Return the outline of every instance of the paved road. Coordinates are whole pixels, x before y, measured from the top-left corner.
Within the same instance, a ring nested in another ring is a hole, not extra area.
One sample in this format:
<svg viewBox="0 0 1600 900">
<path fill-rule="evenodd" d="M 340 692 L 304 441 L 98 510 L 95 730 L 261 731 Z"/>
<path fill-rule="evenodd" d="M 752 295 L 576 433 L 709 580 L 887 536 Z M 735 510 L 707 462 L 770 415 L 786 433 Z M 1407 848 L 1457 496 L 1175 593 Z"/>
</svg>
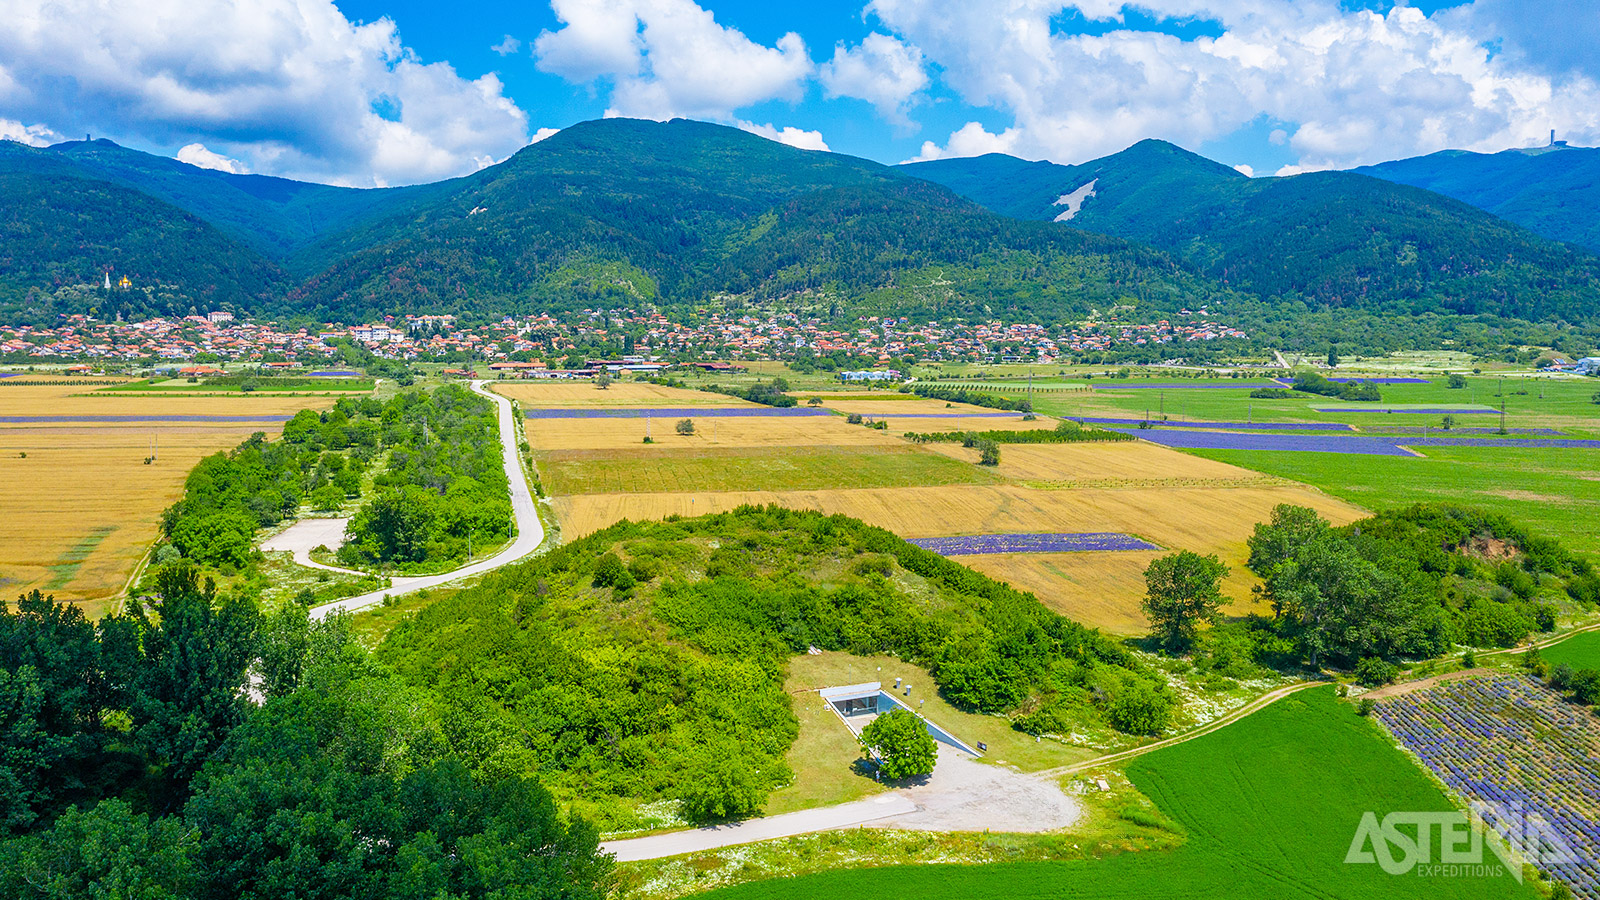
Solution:
<svg viewBox="0 0 1600 900">
<path fill-rule="evenodd" d="M 457 581 L 464 578 L 480 575 L 504 566 L 530 554 L 542 544 L 545 534 L 519 458 L 519 440 L 513 409 L 510 401 L 485 389 L 482 380 L 471 383 L 474 391 L 491 399 L 499 408 L 499 428 L 503 453 L 503 464 L 510 484 L 513 513 L 517 531 L 516 540 L 493 557 L 440 575 L 392 578 L 391 587 L 312 608 L 312 618 L 320 618 L 334 611 L 354 611 L 381 603 L 385 596 L 396 596 Z"/>
<path fill-rule="evenodd" d="M 619 862 L 652 859 L 796 835 L 854 827 L 873 821 L 915 812 L 918 807 L 911 799 L 898 793 L 890 792 L 862 800 L 828 807 L 748 820 L 731 824 L 602 843 L 601 852 L 615 853 Z"/>
<path fill-rule="evenodd" d="M 367 573 L 320 563 L 310 558 L 310 552 L 320 545 L 335 549 L 343 543 L 348 518 L 310 518 L 299 520 L 283 531 L 260 544 L 263 551 L 290 551 L 294 561 L 301 566 L 342 574 L 363 575 Z"/>
</svg>

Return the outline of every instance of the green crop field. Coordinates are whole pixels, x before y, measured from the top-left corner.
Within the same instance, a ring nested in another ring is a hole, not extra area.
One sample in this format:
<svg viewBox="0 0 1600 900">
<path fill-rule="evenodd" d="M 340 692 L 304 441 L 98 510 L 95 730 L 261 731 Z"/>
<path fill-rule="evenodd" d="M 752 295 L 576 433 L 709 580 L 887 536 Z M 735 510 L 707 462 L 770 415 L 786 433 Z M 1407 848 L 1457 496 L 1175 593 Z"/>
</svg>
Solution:
<svg viewBox="0 0 1600 900">
<path fill-rule="evenodd" d="M 1566 664 L 1576 669 L 1587 668 L 1600 669 L 1600 632 L 1584 632 L 1541 651 L 1541 655 L 1553 665 Z"/>
<path fill-rule="evenodd" d="M 1593 526 L 1600 514 L 1600 450 L 1560 448 L 1504 448 L 1434 446 L 1421 448 L 1426 458 L 1273 451 L 1219 450 L 1189 450 L 1197 455 L 1313 485 L 1333 495 L 1374 510 L 1423 502 L 1451 502 L 1498 511 L 1544 535 L 1559 539 L 1574 552 L 1600 556 L 1600 535 Z"/>
<path fill-rule="evenodd" d="M 1538 898 L 1538 891 L 1503 874 L 1497 877 L 1390 876 L 1377 866 L 1343 862 L 1363 812 L 1451 810 L 1450 801 L 1374 725 L 1334 698 L 1329 688 L 1297 693 L 1227 729 L 1141 757 L 1127 768 L 1131 781 L 1188 831 L 1188 841 L 1176 851 L 1129 853 L 1088 861 L 1015 863 L 981 866 L 928 865 L 841 871 L 736 886 L 708 895 L 719 900 L 771 900 L 828 896 L 888 896 L 904 900 L 982 900 L 1019 897 L 1166 898 L 1173 900 L 1246 900 L 1432 898 Z"/>
<path fill-rule="evenodd" d="M 791 448 L 655 449 L 588 451 L 557 451 L 541 454 L 539 466 L 546 489 L 557 495 L 644 492 L 706 492 L 768 490 L 773 491 L 926 486 L 998 483 L 1003 479 L 974 465 L 917 447 L 845 447 L 824 446 Z"/>
</svg>

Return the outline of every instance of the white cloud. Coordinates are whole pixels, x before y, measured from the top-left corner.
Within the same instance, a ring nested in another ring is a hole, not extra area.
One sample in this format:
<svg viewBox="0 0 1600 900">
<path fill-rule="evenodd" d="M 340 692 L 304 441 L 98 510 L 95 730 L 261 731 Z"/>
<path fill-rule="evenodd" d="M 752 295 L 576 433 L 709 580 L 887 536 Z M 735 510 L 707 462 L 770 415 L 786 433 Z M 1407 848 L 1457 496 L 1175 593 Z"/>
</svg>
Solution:
<svg viewBox="0 0 1600 900">
<path fill-rule="evenodd" d="M 522 46 L 522 41 L 509 34 L 505 34 L 501 42 L 495 45 L 491 46 L 490 50 L 502 56 L 506 56 L 518 53 Z"/>
<path fill-rule="evenodd" d="M 1234 169 L 1247 177 L 1254 177 L 1255 173 L 1254 169 L 1251 165 L 1243 163 L 1233 166 Z"/>
<path fill-rule="evenodd" d="M 495 75 L 464 79 L 447 63 L 425 63 L 404 47 L 392 21 L 353 24 L 328 0 L 213 0 L 201 13 L 182 0 L 0 0 L 0 67 L 9 73 L 0 102 L 6 114 L 48 122 L 61 131 L 106 133 L 157 144 L 203 143 L 248 161 L 256 171 L 342 183 L 375 184 L 430 180 L 471 171 L 482 158 L 503 158 L 527 142 L 527 116 L 507 97 Z"/>
<path fill-rule="evenodd" d="M 1485 151 L 1538 143 L 1553 126 L 1576 142 L 1600 142 L 1600 83 L 1572 67 L 1558 77 L 1539 72 L 1519 53 L 1492 54 L 1484 45 L 1484 26 L 1458 9 L 1429 15 L 1400 4 L 1384 14 L 1343 8 L 1336 0 L 1145 0 L 1137 5 L 1158 19 L 1202 19 L 1218 23 L 1222 36 L 1185 40 L 1167 33 L 1119 28 L 1095 36 L 1052 32 L 1052 23 L 1064 9 L 1075 8 L 1091 19 L 1120 22 L 1122 3 L 1111 0 L 1017 0 L 1001 5 L 951 0 L 872 0 L 868 8 L 886 30 L 920 50 L 945 84 L 969 104 L 1009 114 L 1012 123 L 990 145 L 1008 144 L 1012 154 L 1077 162 L 1123 149 L 1141 138 L 1158 137 L 1191 147 L 1225 136 L 1262 117 L 1285 124 L 1270 140 L 1288 144 L 1304 169 L 1352 165 L 1455 147 Z M 949 146 L 925 145 L 922 157 L 966 154 L 957 144 L 989 133 L 953 134 Z M 1477 0 L 1477 4 L 1508 12 L 1511 0 Z M 1572 0 L 1532 0 L 1544 6 L 1571 5 Z"/>
<path fill-rule="evenodd" d="M 559 133 L 560 129 L 547 127 L 541 127 L 533 134 L 529 140 L 530 144 L 540 142 Z"/>
<path fill-rule="evenodd" d="M 941 147 L 932 141 L 924 141 L 919 155 L 905 162 L 918 162 L 946 158 L 972 157 L 993 153 L 1015 154 L 1020 132 L 1014 128 L 1009 128 L 998 134 L 989 133 L 980 123 L 972 121 L 951 134 L 946 146 Z"/>
<path fill-rule="evenodd" d="M 737 127 L 747 132 L 802 150 L 829 151 L 820 131 L 807 131 L 790 126 L 779 129 L 770 124 L 759 124 L 742 120 L 736 122 Z"/>
<path fill-rule="evenodd" d="M 772 99 L 799 100 L 813 67 L 801 37 L 790 31 L 770 47 L 753 42 L 738 30 L 719 25 L 712 14 L 691 0 L 550 0 L 562 28 L 542 33 L 533 44 L 539 68 L 580 84 L 606 79 L 611 86 L 609 115 L 663 120 L 681 116 L 728 121 L 736 109 Z"/>
<path fill-rule="evenodd" d="M 833 58 L 819 68 L 819 78 L 828 97 L 846 96 L 865 100 L 873 104 L 879 114 L 892 123 L 904 127 L 911 126 L 906 110 L 913 98 L 930 84 L 920 49 L 890 35 L 871 33 L 857 46 L 848 48 L 842 43 L 836 46 Z"/>
<path fill-rule="evenodd" d="M 181 148 L 176 155 L 177 160 L 197 167 L 237 174 L 246 174 L 250 171 L 241 161 L 213 152 L 201 143 L 191 143 Z"/>
<path fill-rule="evenodd" d="M 27 125 L 15 120 L 0 117 L 0 140 L 14 141 L 34 147 L 43 147 L 64 140 L 61 136 L 47 126 L 39 124 Z"/>
</svg>

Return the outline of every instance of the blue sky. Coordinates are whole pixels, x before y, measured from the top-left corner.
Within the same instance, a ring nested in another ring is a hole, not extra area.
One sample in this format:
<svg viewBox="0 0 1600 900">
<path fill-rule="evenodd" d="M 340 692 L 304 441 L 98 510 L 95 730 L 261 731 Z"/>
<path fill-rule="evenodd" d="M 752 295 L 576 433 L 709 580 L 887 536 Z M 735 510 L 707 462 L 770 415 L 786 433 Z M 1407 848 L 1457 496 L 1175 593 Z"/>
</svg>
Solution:
<svg viewBox="0 0 1600 900">
<path fill-rule="evenodd" d="M 826 0 L 789 4 L 743 0 L 550 0 L 456 4 L 408 0 L 101 0 L 0 0 L 0 136 L 41 145 L 90 132 L 199 165 L 358 185 L 411 183 L 471 172 L 575 122 L 607 115 L 698 118 L 740 127 L 808 149 L 831 149 L 888 163 L 990 152 L 1075 163 L 1117 151 L 1146 136 L 1166 139 L 1256 175 L 1346 167 L 1451 148 L 1487 151 L 1541 143 L 1551 127 L 1580 145 L 1600 142 L 1600 16 L 1591 0 L 1437 0 L 1399 5 L 1388 0 L 1040 0 Z"/>
</svg>

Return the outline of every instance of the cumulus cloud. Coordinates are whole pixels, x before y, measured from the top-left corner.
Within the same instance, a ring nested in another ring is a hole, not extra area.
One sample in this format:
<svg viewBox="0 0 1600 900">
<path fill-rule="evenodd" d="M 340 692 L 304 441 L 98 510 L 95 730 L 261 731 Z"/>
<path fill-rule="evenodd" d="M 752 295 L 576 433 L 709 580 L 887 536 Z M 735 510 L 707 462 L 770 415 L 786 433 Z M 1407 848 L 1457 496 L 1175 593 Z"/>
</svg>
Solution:
<svg viewBox="0 0 1600 900">
<path fill-rule="evenodd" d="M 802 150 L 826 151 L 830 149 L 824 140 L 820 131 L 807 131 L 790 126 L 779 129 L 770 124 L 759 124 L 743 120 L 736 122 L 737 127 L 747 132 Z"/>
<path fill-rule="evenodd" d="M 1159 137 L 1192 147 L 1231 133 L 1263 116 L 1282 124 L 1284 140 L 1305 169 L 1352 165 L 1453 147 L 1487 150 L 1538 143 L 1551 126 L 1579 141 L 1600 140 L 1600 84 L 1582 70 L 1570 67 L 1557 77 L 1528 66 L 1525 54 L 1490 52 L 1483 20 L 1454 9 L 1428 16 L 1413 7 L 1396 6 L 1385 13 L 1347 9 L 1334 0 L 1145 0 L 1137 5 L 1156 20 L 1213 22 L 1222 34 L 1186 39 L 1158 31 L 1114 27 L 1102 34 L 1067 34 L 1052 28 L 1062 10 L 1075 9 L 1088 19 L 1121 24 L 1123 4 L 1114 0 L 1016 0 L 1001 7 L 950 0 L 872 0 L 867 10 L 892 34 L 920 49 L 962 101 L 1008 114 L 1013 124 L 996 137 L 970 124 L 952 135 L 946 146 L 926 145 L 919 159 L 1008 148 L 1017 155 L 1076 162 L 1122 149 L 1145 137 Z M 1508 0 L 1478 0 L 1474 6 L 1522 9 Z M 1564 0 L 1533 0 L 1559 6 Z"/>
<path fill-rule="evenodd" d="M 233 174 L 247 174 L 250 170 L 240 161 L 209 150 L 206 146 L 200 143 L 191 143 L 181 148 L 176 155 L 177 160 L 197 167 L 227 172 Z"/>
<path fill-rule="evenodd" d="M 893 36 L 875 32 L 869 35 L 857 46 L 848 48 L 842 43 L 836 46 L 833 58 L 819 68 L 819 79 L 828 97 L 851 97 L 871 102 L 880 115 L 898 126 L 909 127 L 911 123 L 906 111 L 915 96 L 929 85 L 921 50 Z"/>
<path fill-rule="evenodd" d="M 1255 177 L 1255 170 L 1250 164 L 1239 164 L 1232 167 L 1235 168 L 1234 169 L 1247 177 Z"/>
<path fill-rule="evenodd" d="M 490 49 L 499 55 L 506 56 L 518 53 L 522 46 L 522 41 L 509 34 L 505 34 L 501 42 L 490 47 Z"/>
<path fill-rule="evenodd" d="M 735 110 L 770 99 L 798 100 L 814 68 L 801 37 L 793 31 L 782 36 L 772 47 L 753 42 L 741 32 L 717 23 L 712 13 L 688 0 L 552 0 L 551 6 L 563 27 L 542 33 L 533 44 L 539 68 L 577 83 L 608 82 L 611 89 L 608 115 L 664 120 L 680 116 L 728 121 Z"/>
<path fill-rule="evenodd" d="M 540 142 L 559 133 L 560 129 L 547 127 L 541 127 L 529 139 L 530 144 Z"/>
<path fill-rule="evenodd" d="M 527 142 L 527 120 L 493 74 L 466 80 L 447 63 L 425 63 L 403 45 L 391 20 L 353 24 L 328 0 L 214 0 L 201 10 L 181 0 L 0 0 L 0 72 L 0 113 L 46 122 L 60 130 L 118 134 L 159 144 L 202 143 L 248 161 L 255 170 L 316 180 L 369 185 L 430 180 L 471 171 L 485 159 L 504 158 Z"/>
<path fill-rule="evenodd" d="M 27 125 L 15 120 L 0 117 L 0 140 L 9 140 L 35 147 L 43 147 L 64 140 L 61 136 L 47 126 L 39 124 Z"/>
<path fill-rule="evenodd" d="M 1009 128 L 998 134 L 988 132 L 980 123 L 973 121 L 952 133 L 946 145 L 942 147 L 932 141 L 924 141 L 919 155 L 905 162 L 920 162 L 944 158 L 980 156 L 991 153 L 1000 153 L 1016 155 L 1017 145 L 1021 132 L 1015 128 Z"/>
</svg>

